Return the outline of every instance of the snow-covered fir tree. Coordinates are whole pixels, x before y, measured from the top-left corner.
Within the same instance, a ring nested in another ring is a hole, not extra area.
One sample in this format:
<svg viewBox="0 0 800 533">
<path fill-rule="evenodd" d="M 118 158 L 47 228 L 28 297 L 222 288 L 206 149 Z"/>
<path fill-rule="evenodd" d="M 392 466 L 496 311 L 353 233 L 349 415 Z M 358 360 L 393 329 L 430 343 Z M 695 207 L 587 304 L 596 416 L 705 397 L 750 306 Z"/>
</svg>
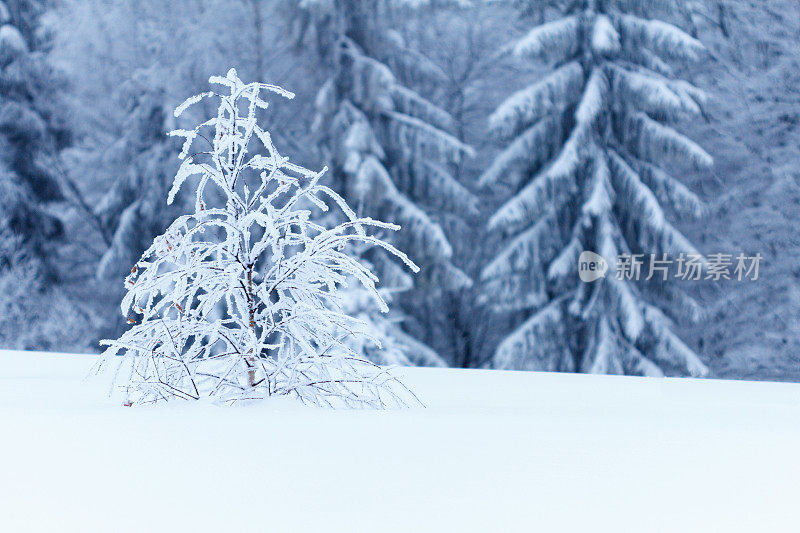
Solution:
<svg viewBox="0 0 800 533">
<path fill-rule="evenodd" d="M 381 365 L 424 366 L 444 367 L 448 364 L 438 353 L 406 332 L 402 327 L 405 315 L 396 311 L 385 312 L 378 306 L 370 291 L 355 280 L 342 289 L 342 308 L 346 314 L 353 316 L 366 323 L 371 338 L 352 336 L 348 338 L 348 344 L 354 352 Z M 387 305 L 392 303 L 398 292 L 404 292 L 403 288 L 382 287 L 377 290 Z M 363 257 L 368 250 L 365 246 L 352 246 L 352 251 L 369 270 L 374 272 L 374 267 Z"/>
<path fill-rule="evenodd" d="M 332 76 L 319 92 L 314 127 L 332 170 L 335 189 L 352 202 L 360 214 L 395 221 L 406 231 L 392 237 L 392 242 L 410 253 L 421 266 L 421 275 L 415 278 L 415 284 L 381 253 L 369 258 L 385 283 L 396 289 L 405 288 L 395 298 L 412 320 L 405 320 L 403 326 L 419 340 L 437 348 L 437 332 L 426 325 L 436 322 L 435 314 L 444 312 L 442 303 L 445 292 L 458 291 L 472 284 L 472 280 L 453 263 L 453 250 L 447 234 L 448 220 L 477 214 L 477 200 L 454 176 L 453 170 L 463 157 L 472 155 L 471 148 L 452 135 L 452 117 L 400 81 L 406 78 L 429 83 L 442 74 L 436 65 L 406 43 L 400 33 L 391 29 L 391 20 L 420 3 L 400 0 L 346 0 L 340 1 L 309 0 L 298 3 L 302 17 L 297 26 L 298 38 L 315 44 L 332 66 Z"/>
<path fill-rule="evenodd" d="M 618 280 L 614 269 L 619 254 L 699 254 L 695 248 L 670 222 L 670 218 L 701 216 L 703 204 L 677 177 L 688 168 L 710 167 L 712 159 L 700 146 L 668 125 L 680 117 L 700 115 L 705 93 L 689 83 L 674 77 L 670 61 L 694 61 L 704 50 L 700 42 L 670 23 L 646 17 L 655 13 L 667 13 L 676 1 L 584 0 L 573 3 L 559 19 L 537 26 L 512 45 L 514 55 L 526 60 L 544 60 L 554 67 L 542 80 L 513 94 L 490 115 L 490 129 L 509 143 L 480 178 L 483 186 L 510 184 L 517 192 L 490 217 L 489 229 L 508 238 L 505 248 L 484 270 L 481 277 L 498 309 L 522 314 L 524 321 L 499 344 L 494 355 L 495 367 L 602 373 L 660 375 L 664 372 L 703 375 L 708 371 L 695 352 L 675 334 L 673 320 L 699 319 L 699 305 L 670 281 L 662 281 L 660 273 L 647 282 L 647 263 L 641 281 Z M 580 283 L 577 271 L 578 257 L 582 250 L 598 252 L 611 264 L 609 275 L 593 283 Z"/>
<path fill-rule="evenodd" d="M 387 370 L 359 357 L 347 340 L 350 336 L 371 336 L 363 322 L 342 312 L 339 288 L 353 277 L 369 292 L 382 310 L 388 310 L 376 287 L 377 278 L 347 250 L 351 242 L 380 247 L 413 270 L 419 270 L 405 254 L 368 232 L 398 230 L 399 226 L 357 216 L 339 195 L 320 182 L 325 170 L 316 173 L 292 162 L 278 153 L 270 134 L 258 125 L 258 115 L 269 106 L 264 93 L 290 98 L 295 95 L 273 85 L 242 82 L 232 68 L 225 77 L 211 77 L 210 82 L 223 88 L 189 98 L 175 110 L 175 116 L 204 99 L 219 99 L 218 115 L 191 129 L 174 130 L 171 135 L 185 138 L 180 166 L 168 195 L 169 204 L 188 180 L 196 186 L 194 213 L 178 217 L 144 253 L 125 281 L 128 291 L 121 308 L 133 326 L 118 339 L 108 341 L 103 363 L 116 367 L 117 380 L 131 403 L 154 402 L 171 398 L 194 399 L 210 397 L 225 401 L 263 398 L 274 395 L 292 395 L 307 403 L 322 405 L 382 407 L 403 404 L 414 396 Z M 329 228 L 313 222 L 311 208 L 327 210 L 330 203 L 343 212 L 346 221 Z"/>
<path fill-rule="evenodd" d="M 25 252 L 26 260 L 46 278 L 55 278 L 56 269 L 52 263 L 56 256 L 50 246 L 63 232 L 63 222 L 48 209 L 48 204 L 62 200 L 63 196 L 55 163 L 56 152 L 69 143 L 70 137 L 60 93 L 63 79 L 49 65 L 40 47 L 44 39 L 38 31 L 38 19 L 41 7 L 38 2 L 31 0 L 0 1 L 0 230 L 7 235 L 18 237 L 17 243 Z M 7 267 L 18 254 L 0 256 L 0 268 Z"/>
<path fill-rule="evenodd" d="M 179 208 L 165 206 L 163 200 L 169 187 L 169 176 L 174 174 L 173 147 L 167 136 L 167 115 L 165 111 L 162 91 L 130 88 L 127 95 L 128 114 L 119 137 L 97 154 L 90 158 L 92 165 L 102 176 L 96 176 L 97 181 L 112 184 L 97 206 L 95 213 L 109 241 L 109 245 L 98 266 L 97 274 L 99 278 L 119 280 L 123 278 L 132 264 L 136 261 L 156 236 L 160 234 L 179 213 Z"/>
<path fill-rule="evenodd" d="M 78 351 L 86 349 L 91 333 L 90 318 L 79 305 L 74 305 L 57 285 L 62 278 L 61 251 L 65 224 L 59 212 L 64 199 L 59 172 L 58 152 L 72 141 L 63 99 L 64 79 L 48 62 L 44 50 L 50 39 L 40 26 L 41 4 L 31 0 L 0 0 L 0 348 Z"/>
</svg>

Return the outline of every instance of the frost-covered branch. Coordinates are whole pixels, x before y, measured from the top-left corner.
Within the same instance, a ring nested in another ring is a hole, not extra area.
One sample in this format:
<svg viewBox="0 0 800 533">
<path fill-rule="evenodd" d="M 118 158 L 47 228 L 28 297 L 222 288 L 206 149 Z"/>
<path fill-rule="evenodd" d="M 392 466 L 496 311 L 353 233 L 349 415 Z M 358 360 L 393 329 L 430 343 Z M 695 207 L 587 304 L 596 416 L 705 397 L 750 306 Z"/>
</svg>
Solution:
<svg viewBox="0 0 800 533">
<path fill-rule="evenodd" d="M 133 326 L 118 339 L 103 341 L 107 347 L 103 362 L 126 372 L 116 380 L 131 402 L 154 402 L 171 398 L 196 399 L 209 396 L 226 402 L 287 394 L 309 404 L 354 407 L 404 405 L 417 400 L 390 371 L 361 358 L 346 340 L 350 336 L 372 337 L 363 322 L 344 313 L 339 289 L 355 279 L 385 313 L 388 308 L 376 285 L 378 280 L 370 269 L 349 253 L 351 243 L 379 247 L 414 271 L 419 269 L 403 252 L 371 234 L 369 230 L 396 231 L 399 226 L 356 215 L 340 195 L 320 182 L 325 171 L 315 172 L 290 162 L 276 150 L 269 133 L 258 125 L 258 112 L 269 108 L 264 92 L 292 99 L 293 94 L 270 84 L 241 82 L 233 68 L 225 77 L 212 77 L 209 82 L 223 88 L 191 97 L 175 110 L 176 117 L 201 100 L 214 97 L 219 103 L 217 116 L 192 129 L 178 129 L 170 134 L 186 139 L 179 157 L 183 160 L 169 193 L 168 202 L 188 183 L 196 185 L 196 212 L 179 217 L 146 250 L 125 281 L 128 291 L 120 307 Z M 326 211 L 331 203 L 340 208 L 346 220 L 330 229 L 312 221 L 310 207 Z M 192 147 L 197 139 L 211 140 L 212 149 L 195 152 Z"/>
</svg>

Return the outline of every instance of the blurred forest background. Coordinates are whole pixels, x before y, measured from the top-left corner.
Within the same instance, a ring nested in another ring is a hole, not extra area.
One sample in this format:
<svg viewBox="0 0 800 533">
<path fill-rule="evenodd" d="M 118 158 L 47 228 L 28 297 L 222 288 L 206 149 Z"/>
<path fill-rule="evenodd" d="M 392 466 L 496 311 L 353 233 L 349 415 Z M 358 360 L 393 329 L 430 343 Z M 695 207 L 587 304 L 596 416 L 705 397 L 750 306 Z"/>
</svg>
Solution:
<svg viewBox="0 0 800 533">
<path fill-rule="evenodd" d="M 118 335 L 127 322 L 118 312 L 125 277 L 150 241 L 195 199 L 181 198 L 168 208 L 165 199 L 178 165 L 179 142 L 165 134 L 180 125 L 171 111 L 188 96 L 208 89 L 208 77 L 236 68 L 242 80 L 271 82 L 297 93 L 297 99 L 272 106 L 265 117 L 280 152 L 310 168 L 330 167 L 329 182 L 363 213 L 403 225 L 395 243 L 423 267 L 413 279 L 381 254 L 366 255 L 392 300 L 393 312 L 384 316 L 353 288 L 345 309 L 371 322 L 387 349 L 358 348 L 377 361 L 412 364 L 658 375 L 705 375 L 728 378 L 800 380 L 800 16 L 793 0 L 127 0 L 4 0 L 0 12 L 0 348 L 94 353 L 99 339 Z M 601 252 L 762 254 L 759 280 L 668 284 L 603 280 L 592 285 L 578 282 L 575 254 L 584 249 Z M 202 117 L 216 114 L 198 105 Z"/>
</svg>

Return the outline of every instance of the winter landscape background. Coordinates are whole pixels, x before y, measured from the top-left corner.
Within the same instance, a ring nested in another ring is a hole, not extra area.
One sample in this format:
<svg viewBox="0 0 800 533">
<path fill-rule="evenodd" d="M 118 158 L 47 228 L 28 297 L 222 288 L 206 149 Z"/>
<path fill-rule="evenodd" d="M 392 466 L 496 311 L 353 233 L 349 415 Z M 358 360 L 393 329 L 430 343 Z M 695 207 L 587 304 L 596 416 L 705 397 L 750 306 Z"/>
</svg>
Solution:
<svg viewBox="0 0 800 533">
<path fill-rule="evenodd" d="M 382 352 L 367 344 L 357 348 L 378 363 L 657 375 L 661 374 L 800 381 L 800 244 L 796 227 L 800 217 L 800 23 L 796 2 L 779 0 L 609 1 L 144 0 L 125 2 L 94 0 L 4 0 L 0 10 L 0 348 L 86 353 L 99 351 L 98 340 L 118 337 L 128 324 L 119 311 L 124 279 L 144 249 L 195 201 L 184 194 L 169 208 L 165 199 L 179 164 L 180 141 L 165 134 L 184 125 L 171 111 L 187 97 L 208 89 L 208 78 L 235 67 L 243 80 L 273 82 L 298 94 L 293 101 L 275 102 L 265 117 L 279 150 L 307 168 L 330 167 L 327 179 L 361 213 L 404 226 L 392 242 L 423 268 L 413 279 L 387 256 L 363 250 L 393 306 L 385 316 L 353 284 L 346 310 L 368 321 L 385 346 Z M 762 254 L 759 279 L 669 282 L 604 279 L 587 285 L 577 278 L 577 252 L 593 250 L 607 257 L 625 253 Z M 213 115 L 199 103 L 199 116 Z"/>
</svg>

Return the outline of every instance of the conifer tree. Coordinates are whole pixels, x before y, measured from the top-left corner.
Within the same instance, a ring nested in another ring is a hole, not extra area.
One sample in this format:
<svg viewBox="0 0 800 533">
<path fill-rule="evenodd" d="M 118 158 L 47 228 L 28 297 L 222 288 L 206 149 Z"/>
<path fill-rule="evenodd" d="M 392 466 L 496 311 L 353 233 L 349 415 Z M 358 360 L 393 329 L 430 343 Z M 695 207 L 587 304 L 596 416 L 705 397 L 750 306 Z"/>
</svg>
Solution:
<svg viewBox="0 0 800 533">
<path fill-rule="evenodd" d="M 317 100 L 318 113 L 313 128 L 318 135 L 333 173 L 335 188 L 353 203 L 360 214 L 391 220 L 403 226 L 404 232 L 395 236 L 392 242 L 410 253 L 421 266 L 421 275 L 415 278 L 415 285 L 381 254 L 369 258 L 388 286 L 407 289 L 396 297 L 408 315 L 416 318 L 415 337 L 426 343 L 435 342 L 437 333 L 427 325 L 435 322 L 431 314 L 443 312 L 442 297 L 445 291 L 457 291 L 471 285 L 473 281 L 452 262 L 453 250 L 445 229 L 449 218 L 477 214 L 477 199 L 454 177 L 453 170 L 462 158 L 472 154 L 472 149 L 451 134 L 452 117 L 401 82 L 402 78 L 429 82 L 441 75 L 441 70 L 423 55 L 407 45 L 402 36 L 391 28 L 390 19 L 413 7 L 414 2 L 398 0 L 345 0 L 340 2 L 303 1 L 303 23 L 298 31 L 303 39 L 316 43 L 332 65 L 332 76 L 319 92 Z"/>
<path fill-rule="evenodd" d="M 61 77 L 49 65 L 40 48 L 42 37 L 38 32 L 39 3 L 31 0 L 10 0 L 0 5 L 0 231 L 14 239 L 24 252 L 25 259 L 46 277 L 55 277 L 55 270 L 49 259 L 56 257 L 49 245 L 63 233 L 63 222 L 48 209 L 48 205 L 63 199 L 55 163 L 56 152 L 68 144 L 70 138 L 60 98 Z M 12 266 L 12 256 L 21 257 L 16 249 L 14 254 L 0 256 L 0 268 Z"/>
<path fill-rule="evenodd" d="M 179 208 L 163 205 L 163 199 L 169 187 L 169 176 L 174 173 L 175 167 L 171 151 L 174 146 L 167 136 L 167 115 L 164 110 L 162 90 L 133 89 L 130 94 L 128 115 L 119 137 L 107 148 L 103 150 L 95 166 L 102 173 L 109 174 L 102 180 L 111 183 L 111 187 L 96 206 L 95 213 L 110 241 L 109 246 L 98 265 L 97 276 L 103 279 L 122 279 L 130 267 L 149 245 L 154 237 L 160 234 L 179 213 Z"/>
<path fill-rule="evenodd" d="M 701 201 L 676 177 L 687 168 L 710 167 L 712 158 L 697 144 L 669 126 L 680 117 L 699 115 L 706 95 L 692 84 L 674 77 L 670 61 L 695 61 L 704 49 L 700 42 L 671 24 L 645 17 L 676 2 L 613 0 L 579 0 L 559 19 L 537 26 L 512 45 L 513 53 L 524 60 L 540 59 L 553 65 L 552 72 L 536 83 L 513 94 L 490 115 L 490 130 L 509 143 L 480 178 L 483 187 L 509 183 L 517 192 L 490 217 L 489 228 L 509 239 L 502 251 L 483 271 L 482 278 L 498 309 L 522 313 L 524 321 L 499 344 L 494 356 L 495 367 L 585 372 L 660 375 L 664 372 L 703 375 L 708 371 L 697 355 L 674 332 L 673 319 L 699 319 L 699 305 L 669 280 L 663 281 L 659 274 L 649 281 L 618 280 L 614 270 L 619 254 L 698 254 L 696 248 L 670 223 L 669 217 L 698 216 L 704 211 Z M 612 265 L 608 276 L 591 284 L 578 281 L 578 257 L 583 249 L 599 253 Z"/>
<path fill-rule="evenodd" d="M 195 95 L 176 108 L 175 116 L 204 99 L 219 100 L 217 115 L 193 128 L 171 131 L 171 135 L 186 139 L 180 154 L 182 161 L 166 200 L 171 203 L 182 186 L 195 185 L 195 212 L 178 217 L 144 253 L 125 281 L 128 292 L 122 302 L 122 312 L 133 325 L 119 339 L 107 341 L 103 362 L 117 369 L 117 381 L 131 403 L 146 403 L 175 398 L 195 400 L 205 396 L 228 402 L 286 394 L 316 405 L 383 407 L 406 402 L 407 392 L 391 372 L 359 357 L 345 340 L 354 335 L 371 336 L 363 322 L 342 312 L 339 289 L 350 278 L 357 280 L 386 312 L 387 306 L 376 289 L 377 278 L 348 251 L 347 245 L 354 242 L 383 248 L 415 271 L 419 269 L 407 256 L 367 231 L 400 229 L 396 225 L 358 217 L 338 194 L 320 182 L 325 171 L 316 172 L 290 162 L 275 149 L 270 133 L 259 126 L 258 115 L 269 106 L 265 98 L 269 93 L 292 99 L 295 95 L 276 86 L 260 83 L 243 83 L 232 68 L 225 77 L 213 76 L 209 81 L 223 89 Z M 329 203 L 343 212 L 346 220 L 330 229 L 311 220 L 311 209 L 327 210 Z"/>
<path fill-rule="evenodd" d="M 60 288 L 62 266 L 59 262 L 63 242 L 64 224 L 58 208 L 64 207 L 57 153 L 71 142 L 71 135 L 62 94 L 64 81 L 59 72 L 51 67 L 44 53 L 50 37 L 40 28 L 39 18 L 42 13 L 40 3 L 30 0 L 0 0 L 0 347 L 27 350 L 48 350 L 81 351 L 89 345 L 93 318 L 68 298 Z"/>
</svg>

